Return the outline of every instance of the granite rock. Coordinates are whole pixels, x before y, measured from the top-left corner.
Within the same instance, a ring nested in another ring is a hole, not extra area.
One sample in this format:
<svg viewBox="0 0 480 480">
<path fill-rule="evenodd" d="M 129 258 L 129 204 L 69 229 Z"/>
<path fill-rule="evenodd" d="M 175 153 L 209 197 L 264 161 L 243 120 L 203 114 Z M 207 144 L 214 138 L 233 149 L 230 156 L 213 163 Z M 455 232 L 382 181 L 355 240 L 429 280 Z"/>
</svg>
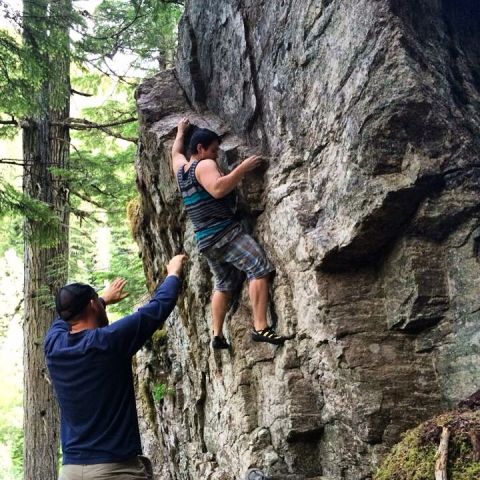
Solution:
<svg viewBox="0 0 480 480">
<path fill-rule="evenodd" d="M 257 468 L 273 479 L 357 480 L 370 478 L 377 464 L 401 433 L 477 391 L 480 369 L 479 306 L 480 268 L 474 247 L 480 212 L 480 48 L 480 10 L 475 0 L 306 0 L 208 0 L 188 0 L 180 25 L 177 69 L 161 73 L 143 83 L 136 92 L 141 130 L 136 168 L 140 197 L 133 227 L 151 288 L 162 278 L 167 258 L 184 249 L 190 256 L 180 300 L 167 325 L 164 341 L 151 343 L 137 360 L 138 387 L 145 452 L 154 457 L 156 473 L 163 479 L 241 479 L 250 468 Z M 226 332 L 234 347 L 231 352 L 214 353 L 210 347 L 210 297 L 212 283 L 206 262 L 196 251 L 191 223 L 187 220 L 169 163 L 176 123 L 187 114 L 193 124 L 217 130 L 222 136 L 221 166 L 227 172 L 249 153 L 260 152 L 267 158 L 265 168 L 246 177 L 240 188 L 244 220 L 276 266 L 269 316 L 281 332 L 297 335 L 282 348 L 253 344 L 250 339 L 251 313 L 245 285 L 228 315 Z M 157 402 L 151 391 L 161 382 L 173 392 Z"/>
</svg>

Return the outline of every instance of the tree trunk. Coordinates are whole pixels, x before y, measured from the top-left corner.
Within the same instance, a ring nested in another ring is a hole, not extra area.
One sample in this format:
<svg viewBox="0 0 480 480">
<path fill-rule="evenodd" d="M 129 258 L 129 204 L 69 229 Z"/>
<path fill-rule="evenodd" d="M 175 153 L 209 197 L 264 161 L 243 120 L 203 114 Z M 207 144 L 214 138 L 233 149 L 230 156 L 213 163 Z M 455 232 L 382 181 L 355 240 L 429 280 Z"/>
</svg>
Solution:
<svg viewBox="0 0 480 480">
<path fill-rule="evenodd" d="M 39 89 L 32 93 L 36 113 L 28 119 L 23 129 L 23 153 L 26 166 L 24 171 L 23 184 L 24 193 L 49 205 L 59 222 L 48 237 L 39 241 L 32 235 L 39 230 L 38 221 L 25 220 L 24 287 L 25 301 L 24 344 L 24 479 L 56 480 L 58 473 L 59 437 L 58 410 L 46 369 L 43 351 L 43 340 L 55 314 L 53 297 L 58 288 L 66 283 L 68 271 L 68 229 L 69 223 L 68 190 L 65 180 L 51 172 L 51 168 L 67 168 L 69 160 L 69 128 L 49 125 L 51 121 L 65 120 L 69 115 L 70 90 L 68 45 L 68 18 L 71 11 L 71 0 L 43 0 L 24 3 L 25 43 L 45 69 L 46 75 Z M 63 22 L 47 29 L 43 18 L 48 14 L 50 22 L 63 17 Z M 51 42 L 57 45 L 56 49 L 40 49 Z"/>
</svg>

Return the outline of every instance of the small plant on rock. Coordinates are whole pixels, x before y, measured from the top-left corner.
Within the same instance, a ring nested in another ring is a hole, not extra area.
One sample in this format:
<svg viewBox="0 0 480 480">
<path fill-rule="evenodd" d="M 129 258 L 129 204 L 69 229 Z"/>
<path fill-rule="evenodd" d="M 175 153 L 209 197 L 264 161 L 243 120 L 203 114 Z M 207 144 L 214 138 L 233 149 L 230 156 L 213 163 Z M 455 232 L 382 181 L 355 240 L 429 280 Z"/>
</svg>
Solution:
<svg viewBox="0 0 480 480">
<path fill-rule="evenodd" d="M 168 395 L 172 397 L 175 396 L 175 391 L 173 388 L 169 388 L 166 384 L 162 383 L 156 383 L 153 388 L 152 392 L 154 400 L 158 403 L 164 399 L 166 395 Z"/>
</svg>

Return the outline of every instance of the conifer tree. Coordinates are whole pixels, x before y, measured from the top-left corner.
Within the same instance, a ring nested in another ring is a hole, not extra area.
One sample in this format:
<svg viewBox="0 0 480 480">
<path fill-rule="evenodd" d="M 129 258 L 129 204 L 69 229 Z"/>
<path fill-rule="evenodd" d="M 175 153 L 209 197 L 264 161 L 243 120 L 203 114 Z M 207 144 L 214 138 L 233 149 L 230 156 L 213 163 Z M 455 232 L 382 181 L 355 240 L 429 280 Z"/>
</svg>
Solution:
<svg viewBox="0 0 480 480">
<path fill-rule="evenodd" d="M 16 27 L 15 31 L 0 31 L 0 137 L 12 138 L 20 129 L 23 133 L 23 157 L 19 159 L 0 158 L 0 163 L 23 166 L 23 193 L 17 190 L 0 177 L 0 217 L 17 213 L 25 216 L 24 239 L 25 278 L 24 365 L 24 478 L 53 479 L 57 477 L 59 444 L 56 404 L 46 374 L 43 357 L 43 339 L 54 315 L 52 299 L 56 289 L 67 281 L 69 260 L 70 212 L 79 220 L 99 221 L 91 211 L 81 210 L 86 203 L 106 212 L 109 224 L 114 227 L 116 273 L 102 272 L 96 279 L 110 278 L 118 273 L 138 279 L 141 269 L 139 260 L 133 263 L 127 259 L 129 255 L 125 217 L 126 203 L 134 197 L 133 159 L 137 140 L 137 127 L 133 96 L 134 89 L 140 77 L 173 64 L 176 27 L 181 11 L 180 2 L 165 0 L 103 0 L 94 14 L 73 9 L 71 0 L 23 0 L 23 12 L 7 11 L 5 3 L 0 0 L 0 7 Z M 109 100 L 101 108 L 85 110 L 83 118 L 71 118 L 69 108 L 71 95 L 93 96 L 103 77 L 116 82 L 125 94 L 125 101 Z M 115 72 L 110 61 L 117 54 L 133 59 L 131 71 Z M 71 63 L 82 72 L 72 88 L 70 76 Z M 70 132 L 76 132 L 76 146 L 71 143 Z M 130 289 L 142 293 L 136 281 Z M 118 139 L 126 140 L 120 148 Z"/>
</svg>

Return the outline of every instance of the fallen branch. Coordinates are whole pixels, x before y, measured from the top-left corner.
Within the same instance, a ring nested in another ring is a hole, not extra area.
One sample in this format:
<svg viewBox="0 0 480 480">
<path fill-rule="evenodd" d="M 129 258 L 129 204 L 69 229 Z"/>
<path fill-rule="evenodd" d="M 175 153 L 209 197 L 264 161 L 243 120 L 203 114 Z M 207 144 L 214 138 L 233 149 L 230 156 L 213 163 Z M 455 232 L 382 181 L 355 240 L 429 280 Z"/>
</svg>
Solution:
<svg viewBox="0 0 480 480">
<path fill-rule="evenodd" d="M 443 427 L 439 446 L 435 458 L 436 458 L 435 469 L 435 480 L 448 480 L 447 474 L 448 452 L 448 448 L 450 433 L 449 429 L 447 427 Z"/>
</svg>

